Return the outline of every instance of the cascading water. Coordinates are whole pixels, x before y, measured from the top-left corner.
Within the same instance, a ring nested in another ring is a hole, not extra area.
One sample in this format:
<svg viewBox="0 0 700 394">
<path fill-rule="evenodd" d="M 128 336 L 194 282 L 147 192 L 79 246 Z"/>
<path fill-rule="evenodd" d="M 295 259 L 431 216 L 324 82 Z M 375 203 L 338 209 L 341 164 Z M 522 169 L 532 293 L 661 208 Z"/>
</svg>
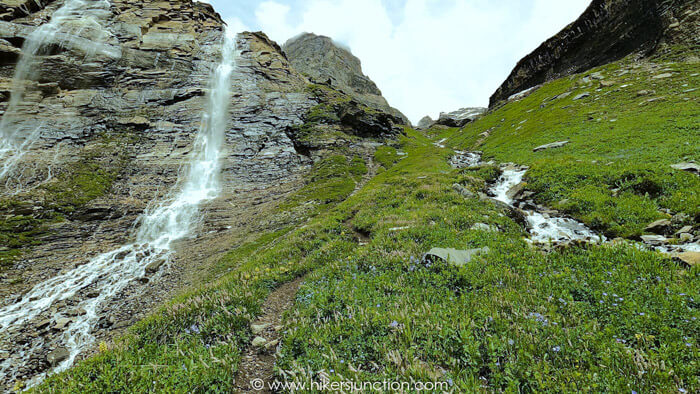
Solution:
<svg viewBox="0 0 700 394">
<path fill-rule="evenodd" d="M 88 263 L 37 285 L 18 302 L 0 310 L 0 328 L 5 329 L 25 323 L 49 309 L 52 304 L 89 291 L 94 297 L 88 297 L 78 305 L 86 312 L 72 321 L 64 331 L 62 340 L 71 355 L 54 370 L 61 371 L 72 365 L 77 355 L 94 341 L 91 331 L 98 319 L 101 305 L 120 291 L 136 278 L 144 276 L 146 267 L 150 264 L 167 260 L 172 256 L 174 242 L 184 238 L 191 232 L 198 219 L 199 208 L 202 203 L 217 197 L 220 187 L 220 156 L 228 119 L 228 113 L 231 96 L 231 76 L 235 68 L 235 35 L 225 34 L 222 50 L 222 60 L 212 77 L 207 108 L 191 154 L 191 162 L 179 179 L 172 195 L 142 215 L 137 222 L 137 231 L 134 242 L 94 258 Z M 0 370 L 4 375 L 11 366 L 14 360 L 10 358 L 0 366 Z M 54 318 L 63 317 L 59 312 Z"/>
<path fill-rule="evenodd" d="M 10 100 L 0 123 L 0 180 L 10 174 L 23 155 L 37 138 L 43 126 L 27 120 L 27 114 L 22 112 L 20 108 L 28 86 L 35 79 L 40 63 L 39 57 L 53 46 L 69 49 L 82 54 L 87 58 L 99 55 L 114 58 L 121 58 L 120 47 L 107 44 L 112 35 L 104 28 L 104 21 L 111 13 L 109 0 L 66 0 L 64 4 L 52 14 L 50 21 L 38 27 L 25 38 L 20 57 L 12 80 Z"/>
<path fill-rule="evenodd" d="M 605 237 L 598 235 L 581 223 L 571 219 L 559 217 L 548 217 L 539 212 L 533 210 L 531 211 L 525 211 L 530 228 L 531 240 L 538 242 L 585 240 L 593 240 L 599 242 L 605 241 Z M 513 197 L 508 193 L 512 188 L 521 183 L 527 169 L 506 169 L 497 183 L 491 190 L 496 200 L 500 201 L 512 206 L 514 202 Z"/>
</svg>

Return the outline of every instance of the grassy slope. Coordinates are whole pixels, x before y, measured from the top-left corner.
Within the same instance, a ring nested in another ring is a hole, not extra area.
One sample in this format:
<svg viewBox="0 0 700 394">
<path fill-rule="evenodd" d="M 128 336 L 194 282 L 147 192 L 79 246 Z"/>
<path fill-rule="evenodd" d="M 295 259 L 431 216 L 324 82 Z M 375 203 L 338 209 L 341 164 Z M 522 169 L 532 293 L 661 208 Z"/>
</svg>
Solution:
<svg viewBox="0 0 700 394">
<path fill-rule="evenodd" d="M 306 380 L 323 370 L 334 380 L 353 379 L 437 380 L 450 382 L 457 390 L 538 390 L 677 391 L 680 387 L 691 392 L 700 389 L 697 373 L 700 356 L 698 319 L 699 269 L 684 269 L 661 255 L 624 246 L 577 248 L 546 255 L 528 246 L 519 227 L 489 202 L 463 198 L 451 188 L 455 182 L 477 191 L 499 174 L 494 168 L 452 170 L 446 162 L 452 151 L 435 147 L 424 135 L 409 130 L 400 148 L 409 154 L 379 174 L 359 191 L 338 205 L 326 204 L 326 211 L 299 229 L 261 236 L 260 241 L 231 252 L 225 263 L 233 269 L 223 277 L 174 300 L 157 313 L 133 327 L 128 335 L 113 345 L 101 344 L 99 354 L 66 372 L 48 379 L 38 390 L 55 392 L 88 391 L 229 392 L 242 350 L 250 338 L 249 324 L 259 314 L 262 302 L 271 289 L 298 276 L 309 274 L 287 319 L 279 362 L 279 374 L 289 379 Z M 446 263 L 423 264 L 419 258 L 434 246 L 462 248 L 490 246 L 493 252 L 459 269 Z M 477 222 L 498 226 L 500 233 L 470 229 Z M 353 235 L 359 231 L 372 237 L 367 246 L 359 246 Z"/>
<path fill-rule="evenodd" d="M 611 236 L 636 237 L 642 234 L 645 226 L 653 220 L 665 217 L 658 209 L 663 208 L 688 215 L 683 224 L 691 224 L 700 214 L 700 178 L 672 169 L 668 165 L 690 160 L 700 161 L 700 68 L 700 64 L 664 62 L 658 58 L 658 63 L 639 65 L 626 60 L 599 68 L 583 74 L 547 83 L 523 100 L 511 103 L 487 115 L 451 138 L 447 144 L 456 148 L 484 150 L 485 156 L 501 162 L 511 161 L 532 166 L 527 178 L 529 189 L 536 192 L 537 201 L 553 206 L 582 220 L 592 227 Z M 563 140 L 571 141 L 566 147 L 534 153 L 532 149 L 540 145 Z M 600 81 L 589 77 L 597 72 L 613 86 L 602 87 Z M 670 78 L 654 79 L 655 75 L 672 73 Z M 575 100 L 583 92 L 591 93 L 589 97 Z M 491 135 L 480 144 L 484 131 Z M 570 93 L 566 98 L 554 98 L 566 92 Z M 650 94 L 637 96 L 644 89 Z"/>
</svg>

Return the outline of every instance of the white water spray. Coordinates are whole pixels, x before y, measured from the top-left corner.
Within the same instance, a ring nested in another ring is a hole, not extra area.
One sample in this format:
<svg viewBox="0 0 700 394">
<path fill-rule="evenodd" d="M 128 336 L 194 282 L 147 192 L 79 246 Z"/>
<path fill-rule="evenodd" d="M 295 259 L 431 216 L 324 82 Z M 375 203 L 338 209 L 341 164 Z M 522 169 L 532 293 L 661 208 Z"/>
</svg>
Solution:
<svg viewBox="0 0 700 394">
<path fill-rule="evenodd" d="M 595 233 L 583 224 L 572 219 L 559 217 L 548 217 L 534 210 L 532 211 L 525 211 L 530 228 L 531 240 L 538 242 L 585 240 L 590 239 L 601 242 L 605 241 L 605 237 Z M 521 183 L 524 176 L 527 170 L 506 169 L 503 173 L 496 185 L 492 188 L 492 192 L 497 200 L 512 206 L 514 201 L 508 194 L 513 187 Z"/>
<path fill-rule="evenodd" d="M 38 27 L 25 38 L 20 57 L 12 80 L 10 100 L 0 123 L 0 180 L 8 175 L 33 143 L 38 137 L 43 126 L 27 119 L 27 115 L 19 111 L 28 86 L 36 77 L 40 63 L 40 55 L 53 45 L 70 49 L 83 54 L 87 58 L 99 55 L 114 58 L 121 58 L 121 48 L 106 43 L 112 36 L 105 28 L 103 21 L 111 15 L 109 0 L 66 0 L 64 4 L 52 14 L 50 21 Z"/>
<path fill-rule="evenodd" d="M 84 297 L 88 291 L 93 298 L 87 298 L 78 305 L 87 313 L 74 318 L 63 334 L 63 341 L 71 355 L 54 370 L 61 371 L 71 366 L 79 353 L 95 341 L 90 332 L 99 318 L 100 307 L 135 279 L 144 276 L 146 267 L 150 264 L 169 260 L 173 252 L 172 247 L 175 242 L 189 235 L 198 220 L 199 208 L 202 203 L 218 196 L 220 189 L 220 156 L 227 124 L 231 93 L 231 76 L 235 68 L 235 36 L 226 33 L 222 48 L 222 60 L 212 77 L 207 106 L 191 155 L 191 162 L 174 188 L 175 192 L 158 205 L 144 213 L 137 222 L 138 229 L 135 242 L 94 258 L 88 263 L 37 285 L 18 302 L 0 310 L 0 328 L 5 329 L 25 323 L 46 311 L 57 301 L 68 299 L 81 292 Z M 4 373 L 14 360 L 9 359 L 0 366 L 0 372 Z"/>
</svg>

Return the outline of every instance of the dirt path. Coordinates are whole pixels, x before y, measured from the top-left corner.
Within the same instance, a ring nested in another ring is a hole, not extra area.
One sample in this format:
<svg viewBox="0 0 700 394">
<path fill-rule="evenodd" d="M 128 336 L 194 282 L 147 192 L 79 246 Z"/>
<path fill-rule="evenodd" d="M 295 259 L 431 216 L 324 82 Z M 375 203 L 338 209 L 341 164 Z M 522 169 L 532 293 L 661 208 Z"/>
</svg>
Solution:
<svg viewBox="0 0 700 394">
<path fill-rule="evenodd" d="M 280 331 L 283 313 L 293 306 L 295 296 L 305 278 L 299 278 L 291 282 L 283 285 L 271 293 L 266 300 L 262 308 L 262 315 L 250 326 L 253 330 L 253 338 L 248 348 L 244 353 L 236 378 L 236 386 L 240 393 L 271 393 L 268 384 L 274 380 L 275 353 L 281 337 Z M 264 382 L 263 390 L 256 390 L 251 387 L 251 381 Z M 263 345 L 259 337 L 265 340 Z M 260 341 L 262 345 L 255 343 Z"/>
</svg>

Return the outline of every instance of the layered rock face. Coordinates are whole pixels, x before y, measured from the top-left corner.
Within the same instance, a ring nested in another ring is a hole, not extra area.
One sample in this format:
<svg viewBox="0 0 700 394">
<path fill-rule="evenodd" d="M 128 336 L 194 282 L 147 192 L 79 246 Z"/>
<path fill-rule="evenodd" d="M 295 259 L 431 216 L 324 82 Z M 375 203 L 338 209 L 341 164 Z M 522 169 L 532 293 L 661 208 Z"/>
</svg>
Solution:
<svg viewBox="0 0 700 394">
<path fill-rule="evenodd" d="M 410 124 L 406 117 L 399 111 L 391 107 L 373 81 L 363 73 L 360 60 L 349 51 L 335 43 L 331 38 L 310 33 L 304 33 L 287 41 L 282 48 L 295 68 L 309 77 L 314 82 L 329 85 L 346 93 L 365 105 L 391 114 L 402 119 L 404 124 Z"/>
<path fill-rule="evenodd" d="M 657 52 L 670 45 L 685 45 L 697 48 L 700 43 L 700 5 L 695 0 L 594 0 L 581 17 L 520 61 L 507 79 L 492 96 L 490 102 L 491 107 L 517 93 L 550 80 L 577 73 L 618 60 L 632 53 L 647 55 Z"/>
<path fill-rule="evenodd" d="M 112 0 L 103 12 L 95 13 L 103 41 L 98 52 L 89 50 L 87 45 L 49 45 L 37 54 L 35 71 L 19 82 L 25 86 L 24 95 L 7 125 L 21 134 L 30 131 L 37 137 L 0 187 L 0 236 L 15 243 L 0 249 L 0 307 L 9 305 L 38 283 L 81 264 L 132 239 L 135 220 L 152 203 L 162 198 L 172 189 L 185 166 L 202 119 L 211 72 L 219 62 L 224 27 L 221 18 L 210 6 L 189 0 L 143 1 Z M 136 321 L 172 292 L 196 280 L 202 266 L 252 233 L 293 223 L 297 218 L 274 212 L 274 206 L 287 195 L 303 186 L 305 173 L 326 148 L 342 145 L 351 152 L 369 156 L 369 148 L 399 133 L 400 118 L 380 110 L 372 110 L 347 95 L 327 86 L 320 90 L 289 62 L 279 46 L 261 33 L 243 33 L 237 39 L 239 55 L 232 83 L 231 117 L 224 146 L 221 196 L 202 209 L 202 222 L 195 238 L 181 241 L 172 263 L 148 270 L 150 276 L 134 281 L 107 306 L 94 334 L 99 339 Z M 52 320 L 57 312 L 69 320 L 79 302 L 91 295 L 88 287 L 75 296 L 55 303 L 47 312 L 21 326 L 0 332 L 0 361 L 5 375 L 1 383 L 28 379 L 47 370 L 61 351 L 62 326 Z M 13 75 L 28 36 L 53 15 L 65 2 L 27 2 L 4 0 L 0 2 L 0 109 L 5 115 L 13 88 Z M 334 114 L 318 123 L 320 128 L 335 129 L 349 137 L 316 143 L 304 138 L 319 106 Z"/>
</svg>

